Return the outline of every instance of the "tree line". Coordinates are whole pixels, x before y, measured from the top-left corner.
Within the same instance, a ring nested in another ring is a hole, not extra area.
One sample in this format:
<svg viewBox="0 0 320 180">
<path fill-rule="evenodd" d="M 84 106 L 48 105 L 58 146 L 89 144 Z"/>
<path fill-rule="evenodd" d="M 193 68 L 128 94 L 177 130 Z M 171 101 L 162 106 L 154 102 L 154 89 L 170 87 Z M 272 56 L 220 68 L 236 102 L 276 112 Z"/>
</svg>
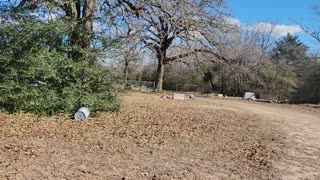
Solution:
<svg viewBox="0 0 320 180">
<path fill-rule="evenodd" d="M 187 59 L 181 59 L 181 62 L 172 63 L 165 68 L 167 72 L 164 81 L 164 88 L 170 90 L 176 90 L 176 86 L 180 84 L 192 84 L 198 86 L 198 91 L 207 92 L 215 92 L 230 96 L 242 96 L 245 91 L 253 91 L 261 98 L 273 100 L 289 100 L 295 103 L 319 103 L 320 88 L 319 69 L 320 71 L 319 59 L 317 55 L 308 54 L 308 48 L 295 36 L 288 34 L 278 40 L 273 41 L 267 49 L 262 49 L 261 43 L 257 40 L 262 38 L 257 36 L 257 32 L 237 32 L 234 36 L 237 40 L 234 39 L 229 42 L 232 44 L 224 44 L 220 52 L 224 57 L 237 58 L 235 62 L 230 64 L 219 61 L 207 54 L 198 55 L 197 57 L 190 57 Z M 156 71 L 153 63 L 139 66 L 138 63 L 132 65 L 136 68 L 131 70 L 131 79 L 148 81 L 152 81 L 156 75 Z"/>
</svg>

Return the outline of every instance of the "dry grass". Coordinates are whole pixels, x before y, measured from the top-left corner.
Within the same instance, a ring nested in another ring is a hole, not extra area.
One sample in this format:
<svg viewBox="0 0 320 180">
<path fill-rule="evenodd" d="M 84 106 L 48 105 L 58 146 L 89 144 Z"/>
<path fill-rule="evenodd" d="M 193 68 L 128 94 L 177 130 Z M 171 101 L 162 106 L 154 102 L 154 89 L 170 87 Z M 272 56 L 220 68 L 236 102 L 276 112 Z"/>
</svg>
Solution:
<svg viewBox="0 0 320 180">
<path fill-rule="evenodd" d="M 17 179 L 41 179 L 45 178 L 90 179 L 206 179 L 218 178 L 227 179 L 233 178 L 270 179 L 277 176 L 277 171 L 272 164 L 282 153 L 272 148 L 274 144 L 280 141 L 271 126 L 262 126 L 255 116 L 238 113 L 232 111 L 215 109 L 209 107 L 216 105 L 214 101 L 193 100 L 177 101 L 166 99 L 159 99 L 160 95 L 133 93 L 122 97 L 124 106 L 119 113 L 106 113 L 82 122 L 76 122 L 59 117 L 41 118 L 28 114 L 20 114 L 14 115 L 0 114 L 0 178 Z"/>
</svg>

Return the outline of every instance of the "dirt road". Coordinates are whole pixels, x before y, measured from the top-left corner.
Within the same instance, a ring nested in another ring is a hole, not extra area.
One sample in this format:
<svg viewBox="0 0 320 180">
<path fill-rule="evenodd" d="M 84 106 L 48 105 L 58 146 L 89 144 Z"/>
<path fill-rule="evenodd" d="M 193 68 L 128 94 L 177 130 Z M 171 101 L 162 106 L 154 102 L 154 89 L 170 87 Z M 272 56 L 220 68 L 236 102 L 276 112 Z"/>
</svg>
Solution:
<svg viewBox="0 0 320 180">
<path fill-rule="evenodd" d="M 266 125 L 272 124 L 275 125 L 276 130 L 284 133 L 285 142 L 283 145 L 283 150 L 285 154 L 280 162 L 274 162 L 276 166 L 280 171 L 281 179 L 320 179 L 320 111 L 315 109 L 308 108 L 291 105 L 284 105 L 268 104 L 249 102 L 237 100 L 205 99 L 205 101 L 213 101 L 217 105 L 212 108 L 224 109 L 256 115 L 259 119 L 264 120 L 260 122 Z"/>
</svg>

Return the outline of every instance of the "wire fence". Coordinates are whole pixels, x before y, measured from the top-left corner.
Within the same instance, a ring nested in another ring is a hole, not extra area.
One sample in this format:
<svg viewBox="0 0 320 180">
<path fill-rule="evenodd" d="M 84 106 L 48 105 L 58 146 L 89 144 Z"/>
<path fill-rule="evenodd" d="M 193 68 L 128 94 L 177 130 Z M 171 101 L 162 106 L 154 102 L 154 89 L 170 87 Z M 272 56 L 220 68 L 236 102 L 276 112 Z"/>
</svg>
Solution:
<svg viewBox="0 0 320 180">
<path fill-rule="evenodd" d="M 133 89 L 136 88 L 136 89 L 138 88 L 143 91 L 152 90 L 156 89 L 155 88 L 155 82 L 149 81 L 138 81 L 132 80 L 131 79 L 130 84 Z"/>
</svg>

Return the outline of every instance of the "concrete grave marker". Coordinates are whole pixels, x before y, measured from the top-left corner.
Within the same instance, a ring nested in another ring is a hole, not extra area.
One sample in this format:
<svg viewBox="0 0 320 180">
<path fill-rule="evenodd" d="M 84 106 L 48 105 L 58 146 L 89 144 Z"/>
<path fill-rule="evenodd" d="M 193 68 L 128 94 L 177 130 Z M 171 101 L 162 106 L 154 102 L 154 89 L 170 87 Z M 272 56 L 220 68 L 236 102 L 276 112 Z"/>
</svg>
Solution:
<svg viewBox="0 0 320 180">
<path fill-rule="evenodd" d="M 173 99 L 178 100 L 184 100 L 185 98 L 185 94 L 174 93 L 173 95 Z"/>
<path fill-rule="evenodd" d="M 255 97 L 255 93 L 251 92 L 245 92 L 244 97 L 243 95 L 243 99 L 248 100 L 255 100 L 256 98 Z"/>
</svg>

